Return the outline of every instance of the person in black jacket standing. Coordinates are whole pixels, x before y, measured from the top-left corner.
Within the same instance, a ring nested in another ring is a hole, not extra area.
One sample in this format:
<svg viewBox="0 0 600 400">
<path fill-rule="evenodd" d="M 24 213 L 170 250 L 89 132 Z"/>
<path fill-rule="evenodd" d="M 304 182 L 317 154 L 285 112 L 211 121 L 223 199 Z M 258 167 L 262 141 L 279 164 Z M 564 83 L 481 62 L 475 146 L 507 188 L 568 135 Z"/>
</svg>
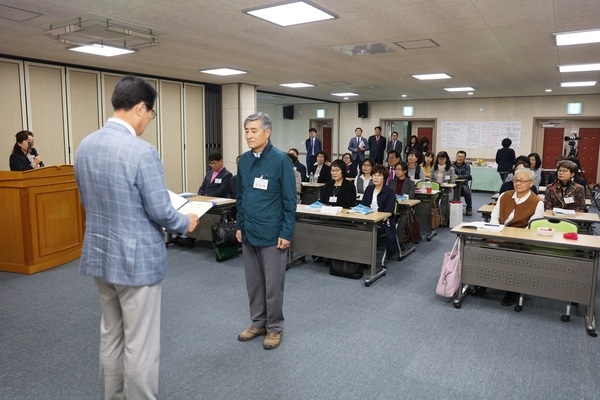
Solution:
<svg viewBox="0 0 600 400">
<path fill-rule="evenodd" d="M 505 181 L 507 176 L 512 170 L 516 157 L 514 150 L 510 148 L 512 142 L 510 138 L 506 138 L 502 140 L 502 148 L 498 150 L 496 156 L 495 160 L 498 166 L 497 169 L 503 183 Z"/>
</svg>

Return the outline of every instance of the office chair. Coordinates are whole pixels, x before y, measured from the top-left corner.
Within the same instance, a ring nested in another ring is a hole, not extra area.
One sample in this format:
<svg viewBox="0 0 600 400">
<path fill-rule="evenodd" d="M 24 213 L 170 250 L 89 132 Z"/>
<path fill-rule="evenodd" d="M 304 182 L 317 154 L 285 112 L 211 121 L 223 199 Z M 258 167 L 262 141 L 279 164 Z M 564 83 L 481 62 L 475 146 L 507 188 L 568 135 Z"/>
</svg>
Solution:
<svg viewBox="0 0 600 400">
<path fill-rule="evenodd" d="M 531 230 L 536 230 L 541 227 L 551 228 L 558 232 L 563 233 L 571 232 L 578 233 L 578 225 L 572 221 L 552 218 L 538 218 L 530 221 L 528 227 Z M 561 320 L 567 323 L 570 319 L 570 309 L 572 304 L 570 302 L 566 307 L 566 314 L 561 316 Z M 518 312 L 522 311 L 524 294 L 520 294 L 518 304 L 514 306 L 514 311 Z M 542 246 L 550 248 L 553 246 Z"/>
</svg>

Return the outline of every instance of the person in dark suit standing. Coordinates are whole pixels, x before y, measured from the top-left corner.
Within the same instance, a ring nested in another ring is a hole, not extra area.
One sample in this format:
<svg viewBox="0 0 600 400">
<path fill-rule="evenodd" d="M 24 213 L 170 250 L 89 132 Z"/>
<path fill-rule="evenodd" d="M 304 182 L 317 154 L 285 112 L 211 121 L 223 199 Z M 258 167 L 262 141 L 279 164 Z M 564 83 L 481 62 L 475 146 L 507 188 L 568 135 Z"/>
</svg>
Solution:
<svg viewBox="0 0 600 400">
<path fill-rule="evenodd" d="M 374 128 L 374 135 L 370 136 L 368 140 L 368 146 L 370 150 L 370 157 L 374 160 L 376 164 L 383 164 L 385 156 L 386 146 L 386 138 L 380 135 L 382 127 L 378 126 Z"/>
<path fill-rule="evenodd" d="M 391 151 L 397 151 L 399 155 L 400 154 L 401 154 L 403 150 L 403 146 L 402 142 L 398 140 L 398 132 L 393 131 L 391 135 L 391 139 L 388 141 L 387 146 L 387 153 L 389 157 L 389 155 Z"/>
<path fill-rule="evenodd" d="M 309 171 L 314 164 L 315 164 L 316 160 L 316 156 L 319 152 L 323 150 L 322 143 L 320 139 L 316 137 L 318 131 L 314 128 L 309 128 L 309 137 L 306 141 L 306 150 L 307 154 L 306 159 L 306 166 Z"/>
<path fill-rule="evenodd" d="M 363 129 L 359 127 L 355 129 L 355 137 L 349 140 L 348 150 L 351 152 L 353 164 L 360 166 L 366 157 L 365 152 L 370 149 L 367 141 L 368 140 L 362 137 Z"/>
<path fill-rule="evenodd" d="M 225 168 L 223 164 L 223 158 L 220 152 L 214 152 L 209 155 L 209 164 L 211 169 L 207 174 L 203 182 L 198 191 L 198 195 L 227 198 L 230 194 L 230 181 L 232 178 L 232 173 Z"/>
<path fill-rule="evenodd" d="M 155 147 L 139 137 L 155 116 L 156 90 L 146 81 L 136 76 L 128 75 L 118 80 L 110 101 L 115 111 L 102 128 L 82 139 L 75 158 L 74 170 L 86 218 L 85 232 L 80 262 L 81 274 L 93 277 L 99 292 L 101 309 L 99 357 L 100 361 L 100 377 L 105 399 L 155 399 L 158 394 L 161 318 L 161 283 L 167 272 L 167 256 L 163 229 L 181 235 L 194 230 L 198 222 L 198 215 L 178 213 L 172 205 L 165 181 L 163 165 Z"/>
</svg>

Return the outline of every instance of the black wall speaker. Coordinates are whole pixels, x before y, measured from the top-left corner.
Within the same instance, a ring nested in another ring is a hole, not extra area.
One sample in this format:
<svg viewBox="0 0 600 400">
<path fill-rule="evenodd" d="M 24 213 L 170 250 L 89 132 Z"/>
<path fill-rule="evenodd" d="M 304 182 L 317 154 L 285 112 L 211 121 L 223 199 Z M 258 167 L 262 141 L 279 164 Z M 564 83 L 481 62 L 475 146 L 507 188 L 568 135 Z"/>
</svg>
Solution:
<svg viewBox="0 0 600 400">
<path fill-rule="evenodd" d="M 293 105 L 289 105 L 287 106 L 283 106 L 283 119 L 290 119 L 288 120 L 294 119 L 294 107 Z"/>
<path fill-rule="evenodd" d="M 368 103 L 366 102 L 361 102 L 363 103 L 358 103 L 358 117 L 361 118 L 368 118 Z"/>
</svg>

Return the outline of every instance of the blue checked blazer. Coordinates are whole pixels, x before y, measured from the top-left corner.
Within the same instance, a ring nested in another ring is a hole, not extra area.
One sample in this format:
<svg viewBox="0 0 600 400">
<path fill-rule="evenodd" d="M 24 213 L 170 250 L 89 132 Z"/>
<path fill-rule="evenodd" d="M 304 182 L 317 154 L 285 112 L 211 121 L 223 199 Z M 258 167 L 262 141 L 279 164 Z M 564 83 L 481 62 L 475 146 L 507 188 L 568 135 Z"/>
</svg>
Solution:
<svg viewBox="0 0 600 400">
<path fill-rule="evenodd" d="M 83 139 L 76 154 L 74 169 L 86 216 L 86 227 L 80 265 L 81 274 L 101 278 L 111 283 L 132 286 L 152 285 L 161 281 L 166 276 L 166 249 L 162 227 L 173 233 L 184 235 L 189 224 L 188 217 L 179 213 L 172 207 L 165 183 L 163 167 L 156 150 L 152 145 L 130 133 L 125 126 L 109 120 L 104 127 Z"/>
</svg>

